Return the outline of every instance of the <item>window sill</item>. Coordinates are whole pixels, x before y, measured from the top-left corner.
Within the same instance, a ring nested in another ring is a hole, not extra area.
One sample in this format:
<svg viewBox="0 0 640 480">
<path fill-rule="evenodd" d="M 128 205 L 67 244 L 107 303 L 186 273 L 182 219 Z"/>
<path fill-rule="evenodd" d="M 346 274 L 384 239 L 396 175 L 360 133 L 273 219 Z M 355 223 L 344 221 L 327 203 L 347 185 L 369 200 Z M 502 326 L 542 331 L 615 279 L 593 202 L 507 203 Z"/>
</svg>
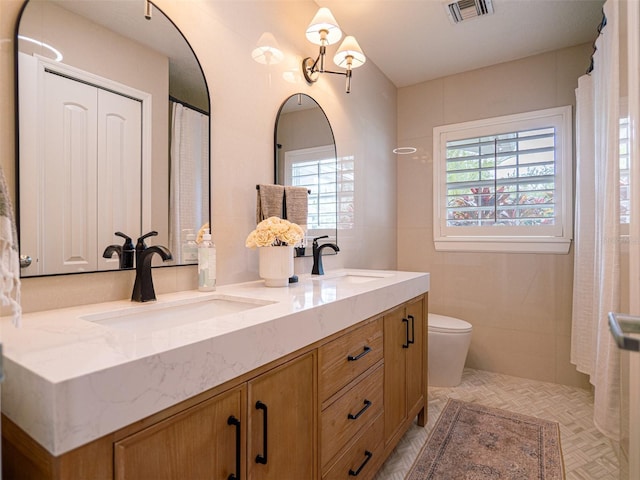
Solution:
<svg viewBox="0 0 640 480">
<path fill-rule="evenodd" d="M 556 254 L 568 254 L 571 244 L 571 239 L 537 239 L 525 238 L 519 239 L 471 238 L 467 237 L 465 238 L 439 238 L 435 239 L 435 247 L 436 251 L 452 252 L 471 252 L 494 253 L 519 253 L 524 254 L 533 253 Z"/>
</svg>

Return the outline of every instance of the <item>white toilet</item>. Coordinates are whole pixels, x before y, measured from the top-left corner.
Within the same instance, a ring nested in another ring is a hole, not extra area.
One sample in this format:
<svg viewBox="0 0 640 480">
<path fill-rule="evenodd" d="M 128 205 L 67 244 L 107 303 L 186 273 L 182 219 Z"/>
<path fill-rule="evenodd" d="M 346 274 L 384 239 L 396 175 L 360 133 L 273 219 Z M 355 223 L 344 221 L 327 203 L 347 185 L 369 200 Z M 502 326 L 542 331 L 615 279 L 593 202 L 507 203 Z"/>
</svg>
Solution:
<svg viewBox="0 0 640 480">
<path fill-rule="evenodd" d="M 461 319 L 429 313 L 428 318 L 428 385 L 440 387 L 453 387 L 460 383 L 465 362 L 472 335 L 472 325 Z"/>
</svg>

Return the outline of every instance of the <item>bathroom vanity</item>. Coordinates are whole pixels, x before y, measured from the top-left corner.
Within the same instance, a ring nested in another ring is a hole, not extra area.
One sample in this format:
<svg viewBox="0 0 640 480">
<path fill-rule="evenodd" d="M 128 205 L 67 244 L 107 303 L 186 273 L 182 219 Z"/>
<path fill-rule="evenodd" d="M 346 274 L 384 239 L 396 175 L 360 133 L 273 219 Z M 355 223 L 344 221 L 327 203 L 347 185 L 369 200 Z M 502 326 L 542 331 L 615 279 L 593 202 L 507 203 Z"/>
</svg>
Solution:
<svg viewBox="0 0 640 480">
<path fill-rule="evenodd" d="M 183 292 L 159 296 L 158 302 L 146 306 L 122 301 L 24 315 L 22 329 L 13 328 L 7 318 L 2 325 L 6 378 L 2 391 L 2 460 L 5 478 L 110 479 L 211 478 L 222 479 L 314 479 L 371 478 L 417 416 L 419 425 L 426 424 L 427 386 L 427 300 L 430 274 L 394 271 L 340 270 L 321 277 L 301 275 L 299 283 L 285 288 L 265 288 L 262 281 L 219 287 L 215 293 Z"/>
</svg>

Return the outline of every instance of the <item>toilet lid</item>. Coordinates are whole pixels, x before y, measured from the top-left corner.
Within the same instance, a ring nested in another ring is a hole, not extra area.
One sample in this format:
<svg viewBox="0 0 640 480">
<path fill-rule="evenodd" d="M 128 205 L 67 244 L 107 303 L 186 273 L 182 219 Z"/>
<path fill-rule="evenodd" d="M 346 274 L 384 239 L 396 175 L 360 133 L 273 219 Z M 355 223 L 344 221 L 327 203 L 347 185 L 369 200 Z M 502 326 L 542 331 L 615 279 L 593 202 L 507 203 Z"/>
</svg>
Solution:
<svg viewBox="0 0 640 480">
<path fill-rule="evenodd" d="M 460 319 L 437 314 L 428 313 L 428 330 L 433 332 L 452 333 L 466 333 L 472 331 L 472 326 L 470 323 Z"/>
</svg>

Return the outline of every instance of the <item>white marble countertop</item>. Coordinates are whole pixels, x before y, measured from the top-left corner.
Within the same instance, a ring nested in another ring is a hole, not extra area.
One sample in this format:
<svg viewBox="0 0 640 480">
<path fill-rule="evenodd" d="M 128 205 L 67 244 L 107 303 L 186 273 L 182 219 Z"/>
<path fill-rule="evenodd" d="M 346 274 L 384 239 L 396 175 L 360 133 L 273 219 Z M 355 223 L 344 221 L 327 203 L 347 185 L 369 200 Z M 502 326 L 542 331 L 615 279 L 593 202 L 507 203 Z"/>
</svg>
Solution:
<svg viewBox="0 0 640 480">
<path fill-rule="evenodd" d="M 9 318 L 0 319 L 0 330 L 4 351 L 5 381 L 2 386 L 1 411 L 55 456 L 64 453 L 295 351 L 429 290 L 429 273 L 345 269 L 329 273 L 322 277 L 300 276 L 300 281 L 285 288 L 268 288 L 260 281 L 218 287 L 215 292 L 186 291 L 158 296 L 158 302 L 139 304 L 127 300 L 26 314 L 19 329 L 12 326 Z M 138 323 L 102 320 L 106 312 L 131 313 L 161 309 L 172 304 L 213 298 L 242 300 L 246 309 L 196 321 L 182 315 L 169 315 L 165 323 Z"/>
</svg>

